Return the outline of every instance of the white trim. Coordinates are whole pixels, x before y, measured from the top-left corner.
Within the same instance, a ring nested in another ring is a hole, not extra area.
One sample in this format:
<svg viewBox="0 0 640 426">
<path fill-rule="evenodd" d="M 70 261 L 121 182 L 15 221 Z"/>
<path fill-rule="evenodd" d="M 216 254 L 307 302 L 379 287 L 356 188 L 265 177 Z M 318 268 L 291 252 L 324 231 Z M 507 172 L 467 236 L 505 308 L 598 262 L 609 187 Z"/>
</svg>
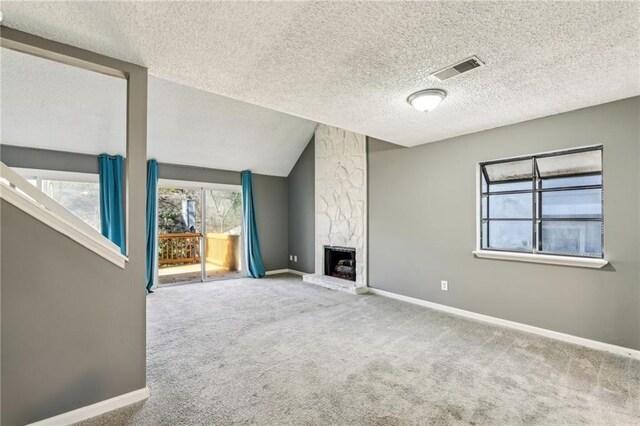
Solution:
<svg viewBox="0 0 640 426">
<path fill-rule="evenodd" d="M 200 281 L 205 283 L 206 277 L 206 269 L 207 265 L 206 256 L 207 234 L 208 232 L 206 220 L 207 216 L 207 203 L 205 189 L 202 187 L 200 187 L 200 196 L 201 220 L 200 224 L 201 230 L 201 243 L 199 244 L 200 248 Z M 159 203 L 156 205 L 159 206 Z M 158 211 L 159 214 L 159 208 Z"/>
<path fill-rule="evenodd" d="M 65 218 L 60 217 L 57 213 L 52 211 L 37 203 L 26 195 L 21 194 L 15 189 L 2 182 L 0 185 L 0 197 L 21 210 L 55 230 L 65 235 L 90 250 L 123 269 L 128 258 L 122 255 L 119 248 L 99 234 L 100 238 L 96 238 L 94 234 L 97 233 L 94 229 L 87 225 L 93 232 L 92 234 L 83 229 L 78 228 L 75 223 L 71 223 Z M 107 240 L 111 245 L 105 244 Z"/>
<path fill-rule="evenodd" d="M 540 152 L 533 154 L 517 155 L 504 158 L 481 161 L 476 163 L 476 214 L 475 218 L 476 228 L 476 240 L 475 249 L 472 253 L 477 257 L 482 258 L 525 262 L 569 266 L 592 268 L 601 268 L 610 263 L 603 259 L 585 258 L 557 255 L 550 255 L 534 253 L 500 252 L 500 251 L 482 250 L 481 229 L 483 220 L 481 216 L 482 191 L 481 182 L 481 164 L 490 161 L 503 161 L 516 160 L 523 157 L 534 157 L 547 154 L 561 153 L 567 151 L 586 149 L 602 147 L 602 143 L 598 144 L 574 147 L 570 147 L 549 151 Z M 601 149 L 602 163 L 604 165 L 604 151 Z M 604 185 L 604 173 L 602 173 L 603 183 Z M 604 202 L 602 206 L 604 212 Z"/>
<path fill-rule="evenodd" d="M 529 325 L 473 312 L 440 304 L 435 303 L 374 288 L 369 288 L 370 293 L 414 304 L 421 306 L 480 321 L 509 328 L 527 332 L 562 341 L 586 347 L 640 360 L 640 351 L 607 343 L 558 332 Z"/>
<path fill-rule="evenodd" d="M 158 181 L 158 188 L 178 188 L 182 189 L 186 188 L 195 189 L 205 188 L 204 189 L 225 191 L 242 192 L 242 185 L 227 184 L 223 184 L 207 182 L 194 181 L 178 180 L 159 178 Z"/>
<path fill-rule="evenodd" d="M 7 180 L 10 185 L 14 186 L 28 197 L 45 209 L 50 211 L 97 242 L 120 253 L 120 248 L 87 223 L 72 213 L 60 204 L 40 190 L 35 187 L 19 174 L 0 161 L 0 177 Z M 13 189 L 11 186 L 5 185 L 3 188 Z"/>
<path fill-rule="evenodd" d="M 97 173 L 90 173 L 76 172 L 52 170 L 21 168 L 12 167 L 12 169 L 17 173 L 26 179 L 38 179 L 53 180 L 73 182 L 94 183 L 99 183 L 99 177 Z"/>
<path fill-rule="evenodd" d="M 568 256 L 550 255 L 527 253 L 506 252 L 483 250 L 476 250 L 472 252 L 476 257 L 481 258 L 515 261 L 556 265 L 592 268 L 601 268 L 605 266 L 609 263 L 607 260 L 596 258 L 572 257 Z"/>
<path fill-rule="evenodd" d="M 482 194 L 481 196 L 482 188 L 482 183 L 480 175 L 481 173 L 481 168 L 480 163 L 476 163 L 476 174 L 475 185 L 476 203 L 475 216 L 474 221 L 476 225 L 476 232 L 475 236 L 476 246 L 476 250 L 480 250 L 481 244 L 481 232 L 482 220 L 481 213 Z"/>
<path fill-rule="evenodd" d="M 289 272 L 289 269 L 280 269 L 276 270 L 266 271 L 266 273 L 265 273 L 267 276 L 272 275 L 280 274 L 284 274 Z"/>
<path fill-rule="evenodd" d="M 307 274 L 307 273 L 292 269 L 288 269 L 287 271 L 291 274 L 303 276 L 303 275 Z"/>
<path fill-rule="evenodd" d="M 53 426 L 68 425 L 83 421 L 126 406 L 145 400 L 149 398 L 149 389 L 147 387 L 124 394 L 96 403 L 86 406 L 52 417 L 32 423 L 28 426 Z"/>
<path fill-rule="evenodd" d="M 110 245 L 115 249 L 120 249 L 114 243 L 107 239 L 92 227 L 69 211 L 53 199 L 34 186 L 19 174 L 0 161 L 0 177 L 6 180 L 36 202 L 59 216 L 77 228 L 83 230 L 85 233 L 94 234 L 105 240 L 105 244 Z"/>
</svg>

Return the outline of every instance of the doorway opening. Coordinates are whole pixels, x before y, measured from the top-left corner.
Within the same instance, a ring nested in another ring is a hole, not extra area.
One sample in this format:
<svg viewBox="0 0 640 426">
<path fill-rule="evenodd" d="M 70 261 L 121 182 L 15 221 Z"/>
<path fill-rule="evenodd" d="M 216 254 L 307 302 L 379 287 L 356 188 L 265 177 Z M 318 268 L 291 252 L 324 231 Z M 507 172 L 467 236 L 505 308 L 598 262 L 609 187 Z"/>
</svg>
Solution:
<svg viewBox="0 0 640 426">
<path fill-rule="evenodd" d="M 203 282 L 242 276 L 242 199 L 239 187 L 224 185 L 205 186 L 201 184 L 168 182 L 160 180 L 158 192 L 158 253 L 157 282 L 160 286 L 169 284 Z"/>
</svg>

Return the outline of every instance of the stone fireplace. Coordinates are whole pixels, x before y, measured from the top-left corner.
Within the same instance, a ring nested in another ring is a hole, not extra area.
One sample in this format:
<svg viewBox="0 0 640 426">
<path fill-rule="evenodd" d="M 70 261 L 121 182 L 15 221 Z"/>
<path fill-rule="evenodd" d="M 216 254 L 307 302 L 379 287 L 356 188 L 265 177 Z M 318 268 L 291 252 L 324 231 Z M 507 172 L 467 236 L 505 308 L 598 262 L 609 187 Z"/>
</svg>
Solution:
<svg viewBox="0 0 640 426">
<path fill-rule="evenodd" d="M 367 263 L 366 239 L 367 235 L 367 181 L 366 140 L 365 136 L 327 125 L 320 124 L 315 133 L 315 273 L 303 276 L 305 281 L 326 287 L 358 294 L 367 291 L 366 267 Z M 332 262 L 336 260 L 344 262 L 329 267 L 332 271 L 327 272 L 327 261 Z M 327 247 L 336 249 L 327 258 Z M 334 270 L 339 265 L 339 271 Z"/>
</svg>

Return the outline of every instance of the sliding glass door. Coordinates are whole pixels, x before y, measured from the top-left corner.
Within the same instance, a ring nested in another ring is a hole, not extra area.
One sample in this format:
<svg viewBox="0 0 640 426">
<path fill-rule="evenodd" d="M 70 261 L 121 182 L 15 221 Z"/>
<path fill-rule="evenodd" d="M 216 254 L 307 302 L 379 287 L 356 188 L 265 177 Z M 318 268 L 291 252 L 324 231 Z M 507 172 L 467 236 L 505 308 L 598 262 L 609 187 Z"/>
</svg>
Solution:
<svg viewBox="0 0 640 426">
<path fill-rule="evenodd" d="M 241 255 L 242 208 L 241 203 L 241 195 L 239 190 L 187 186 L 183 187 L 161 182 L 158 192 L 158 285 L 179 283 L 211 281 L 216 279 L 240 276 L 242 268 Z"/>
<path fill-rule="evenodd" d="M 205 245 L 205 274 L 207 279 L 211 279 L 239 275 L 241 270 L 241 250 L 242 210 L 241 195 L 238 191 L 226 191 L 205 189 L 205 208 L 206 232 L 204 241 Z"/>
<path fill-rule="evenodd" d="M 201 266 L 202 220 L 201 216 L 202 196 L 200 189 L 163 187 L 158 189 L 158 285 L 164 284 L 201 281 Z"/>
</svg>

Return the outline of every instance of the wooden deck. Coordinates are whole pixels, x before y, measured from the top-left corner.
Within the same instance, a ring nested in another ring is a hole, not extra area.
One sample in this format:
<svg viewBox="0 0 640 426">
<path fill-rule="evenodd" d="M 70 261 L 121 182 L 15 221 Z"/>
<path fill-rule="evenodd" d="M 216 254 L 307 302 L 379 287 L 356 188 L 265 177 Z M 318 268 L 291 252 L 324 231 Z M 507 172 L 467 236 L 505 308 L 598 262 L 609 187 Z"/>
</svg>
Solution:
<svg viewBox="0 0 640 426">
<path fill-rule="evenodd" d="M 158 271 L 158 284 L 160 285 L 185 282 L 200 281 L 201 275 L 201 267 L 199 263 L 197 264 L 174 266 L 163 266 Z M 211 280 L 224 278 L 239 277 L 240 275 L 240 271 L 230 271 L 225 267 L 207 263 L 206 266 L 206 279 Z"/>
<path fill-rule="evenodd" d="M 202 243 L 204 246 L 204 259 L 206 263 L 206 280 L 213 280 L 223 278 L 240 277 L 240 252 L 239 235 L 208 233 L 204 236 L 198 233 L 165 233 L 159 235 L 158 242 L 159 266 L 158 285 L 186 282 L 199 282 L 201 278 L 201 268 L 200 264 Z"/>
</svg>

